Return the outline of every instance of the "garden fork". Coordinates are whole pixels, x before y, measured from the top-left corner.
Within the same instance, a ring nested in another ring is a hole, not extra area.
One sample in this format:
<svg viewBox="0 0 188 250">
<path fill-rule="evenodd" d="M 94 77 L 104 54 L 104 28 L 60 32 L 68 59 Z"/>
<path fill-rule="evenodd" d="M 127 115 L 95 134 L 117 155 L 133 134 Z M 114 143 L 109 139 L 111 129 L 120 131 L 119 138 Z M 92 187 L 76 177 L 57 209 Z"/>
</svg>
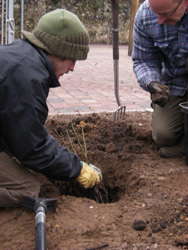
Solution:
<svg viewBox="0 0 188 250">
<path fill-rule="evenodd" d="M 124 116 L 125 114 L 126 107 L 121 105 L 121 102 L 119 96 L 119 36 L 118 17 L 118 6 L 119 8 L 118 0 L 112 0 L 112 8 L 113 26 L 112 30 L 113 32 L 113 53 L 114 71 L 114 81 L 115 95 L 118 106 L 114 114 L 114 120 L 119 119 L 119 118 Z"/>
</svg>

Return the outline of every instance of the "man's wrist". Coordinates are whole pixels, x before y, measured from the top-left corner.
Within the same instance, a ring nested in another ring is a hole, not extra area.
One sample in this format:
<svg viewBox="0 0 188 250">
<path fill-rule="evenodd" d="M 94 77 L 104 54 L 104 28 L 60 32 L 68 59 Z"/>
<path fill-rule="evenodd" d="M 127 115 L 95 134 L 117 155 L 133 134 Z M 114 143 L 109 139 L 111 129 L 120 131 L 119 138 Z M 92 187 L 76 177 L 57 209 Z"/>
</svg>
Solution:
<svg viewBox="0 0 188 250">
<path fill-rule="evenodd" d="M 162 84 L 158 81 L 152 81 L 148 83 L 147 86 L 149 92 L 152 93 L 153 91 L 153 85 L 155 85 Z"/>
</svg>

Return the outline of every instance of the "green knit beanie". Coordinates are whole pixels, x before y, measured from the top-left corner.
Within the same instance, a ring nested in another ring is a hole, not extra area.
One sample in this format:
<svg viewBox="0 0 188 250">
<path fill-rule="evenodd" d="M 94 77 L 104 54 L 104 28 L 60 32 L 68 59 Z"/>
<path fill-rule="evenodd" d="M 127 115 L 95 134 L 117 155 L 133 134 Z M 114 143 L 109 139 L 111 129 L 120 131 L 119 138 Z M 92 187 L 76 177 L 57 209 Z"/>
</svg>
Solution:
<svg viewBox="0 0 188 250">
<path fill-rule="evenodd" d="M 84 26 L 76 15 L 66 10 L 62 9 L 57 9 L 50 12 L 41 17 L 36 28 L 32 32 L 22 31 L 22 33 L 26 39 L 27 39 L 32 43 L 48 52 L 50 54 L 64 59 L 81 60 L 85 60 L 89 51 L 89 36 L 87 31 Z"/>
</svg>

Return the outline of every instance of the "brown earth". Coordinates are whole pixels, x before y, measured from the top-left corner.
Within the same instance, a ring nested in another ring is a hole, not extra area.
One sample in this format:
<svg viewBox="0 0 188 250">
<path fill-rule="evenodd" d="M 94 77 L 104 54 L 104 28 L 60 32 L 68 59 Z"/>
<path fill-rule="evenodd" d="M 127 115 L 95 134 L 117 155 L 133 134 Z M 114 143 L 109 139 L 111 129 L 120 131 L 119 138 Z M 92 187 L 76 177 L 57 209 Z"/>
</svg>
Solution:
<svg viewBox="0 0 188 250">
<path fill-rule="evenodd" d="M 75 149 L 81 160 L 85 160 L 80 149 L 78 141 L 83 145 L 82 126 L 84 130 L 84 134 L 89 162 L 101 168 L 103 175 L 102 185 L 97 188 L 85 191 L 75 182 L 52 181 L 38 174 L 41 181 L 41 190 L 40 197 L 57 198 L 57 207 L 55 211 L 49 210 L 46 214 L 46 233 L 48 250 L 87 250 L 92 249 L 127 250 L 147 250 L 158 249 L 163 250 L 188 249 L 188 166 L 186 166 L 184 158 L 170 159 L 161 158 L 158 154 L 158 149 L 151 136 L 151 112 L 136 112 L 132 113 L 126 113 L 125 118 L 113 122 L 113 114 L 101 114 L 66 116 L 56 116 L 49 118 L 46 125 L 49 132 L 57 138 L 60 144 L 65 143 L 71 150 L 69 136 Z M 35 248 L 35 216 L 33 210 L 26 208 L 2 209 L 0 213 L 0 250 L 29 250 Z M 76 130 L 78 139 L 73 131 L 72 126 Z"/>
</svg>

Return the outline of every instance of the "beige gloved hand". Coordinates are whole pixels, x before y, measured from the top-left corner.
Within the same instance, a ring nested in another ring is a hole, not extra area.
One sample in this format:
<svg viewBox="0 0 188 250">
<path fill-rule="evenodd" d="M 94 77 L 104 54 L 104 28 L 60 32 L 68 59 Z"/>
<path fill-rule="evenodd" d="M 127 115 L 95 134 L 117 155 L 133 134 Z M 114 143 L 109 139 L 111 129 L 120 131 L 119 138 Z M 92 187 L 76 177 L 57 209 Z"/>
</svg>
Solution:
<svg viewBox="0 0 188 250">
<path fill-rule="evenodd" d="M 82 167 L 82 169 L 80 175 L 75 179 L 86 189 L 91 188 L 97 185 L 101 182 L 102 178 L 102 174 L 100 169 L 95 166 L 91 164 L 88 165 L 87 163 L 81 161 Z"/>
</svg>

